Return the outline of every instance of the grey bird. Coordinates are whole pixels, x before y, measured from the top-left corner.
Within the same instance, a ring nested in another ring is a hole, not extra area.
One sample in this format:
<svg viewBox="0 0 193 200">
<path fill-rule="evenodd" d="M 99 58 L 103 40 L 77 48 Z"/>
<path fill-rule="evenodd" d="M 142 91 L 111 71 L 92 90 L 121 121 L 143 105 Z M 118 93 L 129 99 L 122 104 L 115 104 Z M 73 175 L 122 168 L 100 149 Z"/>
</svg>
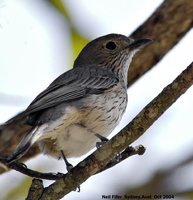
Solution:
<svg viewBox="0 0 193 200">
<path fill-rule="evenodd" d="M 140 48 L 150 43 L 151 39 L 141 39 L 135 40 L 120 34 L 110 34 L 98 38 L 92 41 L 85 46 L 75 61 L 72 69 L 61 75 L 56 79 L 41 93 L 35 98 L 25 111 L 19 114 L 20 118 L 26 118 L 25 123 L 29 124 L 33 127 L 31 131 L 27 133 L 18 145 L 16 149 L 7 159 L 8 162 L 12 162 L 22 157 L 34 143 L 38 143 L 40 150 L 44 153 L 57 158 L 61 158 L 61 150 L 66 157 L 77 157 L 86 153 L 94 147 L 98 139 L 97 134 L 106 137 L 110 134 L 120 121 L 127 106 L 127 79 L 128 69 L 134 55 Z"/>
</svg>

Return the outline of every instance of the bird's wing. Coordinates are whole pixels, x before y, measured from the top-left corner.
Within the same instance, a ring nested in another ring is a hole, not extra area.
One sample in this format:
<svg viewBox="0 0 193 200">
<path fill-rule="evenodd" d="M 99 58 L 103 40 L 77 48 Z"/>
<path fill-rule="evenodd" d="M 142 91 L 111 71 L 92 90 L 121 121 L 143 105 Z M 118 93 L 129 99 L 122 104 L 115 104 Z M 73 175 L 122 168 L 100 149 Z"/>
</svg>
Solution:
<svg viewBox="0 0 193 200">
<path fill-rule="evenodd" d="M 37 112 L 41 110 L 56 106 L 61 103 L 65 102 L 72 101 L 79 99 L 89 94 L 98 93 L 113 86 L 118 83 L 119 80 L 116 75 L 100 66 L 89 66 L 85 68 L 78 67 L 80 68 L 75 68 L 65 73 L 60 76 L 50 84 L 48 88 L 38 95 L 25 111 L 26 114 Z"/>
</svg>

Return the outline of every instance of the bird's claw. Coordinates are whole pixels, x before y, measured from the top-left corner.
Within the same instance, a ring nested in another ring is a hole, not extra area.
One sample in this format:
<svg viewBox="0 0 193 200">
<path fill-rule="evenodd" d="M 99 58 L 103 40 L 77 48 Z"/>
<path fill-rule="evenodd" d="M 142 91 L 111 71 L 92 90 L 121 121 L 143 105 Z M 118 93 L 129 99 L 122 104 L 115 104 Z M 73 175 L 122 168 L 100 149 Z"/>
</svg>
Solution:
<svg viewBox="0 0 193 200">
<path fill-rule="evenodd" d="M 118 161 L 119 163 L 122 157 L 121 153 L 119 153 L 112 159 L 115 160 L 118 164 Z"/>
<path fill-rule="evenodd" d="M 104 145 L 105 143 L 109 141 L 107 138 L 97 133 L 94 135 L 99 138 L 101 141 L 100 142 L 96 142 L 96 148 L 98 149 Z"/>
<path fill-rule="evenodd" d="M 100 142 L 96 142 L 96 148 L 98 149 L 104 145 L 105 143 L 109 141 L 107 138 L 97 133 L 94 135 L 99 138 L 101 141 Z M 119 162 L 121 158 L 121 153 L 120 153 L 116 155 L 113 159 L 115 162 Z"/>
</svg>

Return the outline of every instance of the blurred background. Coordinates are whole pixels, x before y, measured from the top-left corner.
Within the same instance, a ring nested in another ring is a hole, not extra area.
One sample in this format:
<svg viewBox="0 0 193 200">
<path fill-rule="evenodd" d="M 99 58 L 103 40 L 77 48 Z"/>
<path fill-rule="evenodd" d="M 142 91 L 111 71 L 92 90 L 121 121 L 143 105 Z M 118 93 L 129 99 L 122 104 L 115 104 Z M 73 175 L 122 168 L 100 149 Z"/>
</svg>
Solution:
<svg viewBox="0 0 193 200">
<path fill-rule="evenodd" d="M 111 33 L 117 33 L 129 35 L 150 16 L 155 9 L 164 1 L 160 0 L 92 0 L 83 0 L 0 0 L 0 122 L 2 123 L 27 107 L 31 101 L 59 75 L 72 67 L 73 61 L 78 53 L 87 42 L 97 37 Z M 102 195 L 124 194 L 133 195 L 143 194 L 152 195 L 175 195 L 175 199 L 182 200 L 193 199 L 193 127 L 192 123 L 193 115 L 193 88 L 191 88 L 137 141 L 133 145 L 143 144 L 147 149 L 143 156 L 135 156 L 130 158 L 109 170 L 94 176 L 81 185 L 81 193 L 73 192 L 67 195 L 64 199 L 83 200 L 91 199 L 95 200 L 102 199 Z M 123 127 L 151 100 L 184 69 L 192 62 L 193 42 L 193 31 L 191 30 L 156 66 L 128 89 L 128 105 L 127 110 L 120 124 L 109 138 Z M 10 200 L 25 199 L 29 187 L 31 183 L 31 179 L 15 171 L 11 171 L 0 176 L 0 199 Z M 65 166 L 64 161 L 58 161 L 41 155 L 27 162 L 27 166 L 33 169 L 45 172 L 65 172 Z M 74 166 L 86 156 L 69 160 Z M 45 180 L 45 185 L 52 183 Z"/>
</svg>

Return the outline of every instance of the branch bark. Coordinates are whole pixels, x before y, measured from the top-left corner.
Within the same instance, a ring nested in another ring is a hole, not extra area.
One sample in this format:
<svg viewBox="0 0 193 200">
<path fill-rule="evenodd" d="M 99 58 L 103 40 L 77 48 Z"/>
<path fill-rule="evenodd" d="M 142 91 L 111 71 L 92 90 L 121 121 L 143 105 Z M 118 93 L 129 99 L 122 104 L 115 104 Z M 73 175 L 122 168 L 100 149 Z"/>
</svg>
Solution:
<svg viewBox="0 0 193 200">
<path fill-rule="evenodd" d="M 44 188 L 43 189 L 43 184 L 42 180 L 38 179 L 33 179 L 32 182 L 31 186 L 29 190 L 28 195 L 26 199 L 27 200 L 39 200 L 37 199 L 41 198 L 42 193 Z"/>
<path fill-rule="evenodd" d="M 130 123 L 115 136 L 105 144 L 98 150 L 97 150 L 76 166 L 72 169 L 70 173 L 66 174 L 62 179 L 57 180 L 52 184 L 44 189 L 42 194 L 40 200 L 57 200 L 61 198 L 76 188 L 82 183 L 97 172 L 104 168 L 111 159 L 120 152 L 126 148 L 133 142 L 139 138 L 159 117 L 177 100 L 180 96 L 186 92 L 189 87 L 193 84 L 193 63 L 191 63 L 173 82 L 163 89 L 163 91 L 146 106 Z"/>
<path fill-rule="evenodd" d="M 155 41 L 151 45 L 146 47 L 140 51 L 134 59 L 128 73 L 128 84 L 129 86 L 139 79 L 143 74 L 149 70 L 163 58 L 183 37 L 193 26 L 193 1 L 187 0 L 165 0 L 146 21 L 130 35 L 130 37 L 137 38 L 149 38 Z"/>
</svg>

